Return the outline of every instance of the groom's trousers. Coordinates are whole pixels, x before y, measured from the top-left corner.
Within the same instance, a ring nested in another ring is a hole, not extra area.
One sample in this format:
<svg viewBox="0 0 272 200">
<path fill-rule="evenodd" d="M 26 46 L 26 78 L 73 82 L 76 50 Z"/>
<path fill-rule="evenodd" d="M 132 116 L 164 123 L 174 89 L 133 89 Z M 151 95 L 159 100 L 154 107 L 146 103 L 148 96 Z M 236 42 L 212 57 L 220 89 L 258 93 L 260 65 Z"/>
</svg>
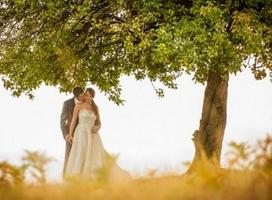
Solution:
<svg viewBox="0 0 272 200">
<path fill-rule="evenodd" d="M 64 162 L 63 173 L 63 177 L 64 177 L 67 164 L 69 155 L 71 150 L 71 146 L 73 146 L 68 142 L 66 140 L 65 154 Z"/>
</svg>

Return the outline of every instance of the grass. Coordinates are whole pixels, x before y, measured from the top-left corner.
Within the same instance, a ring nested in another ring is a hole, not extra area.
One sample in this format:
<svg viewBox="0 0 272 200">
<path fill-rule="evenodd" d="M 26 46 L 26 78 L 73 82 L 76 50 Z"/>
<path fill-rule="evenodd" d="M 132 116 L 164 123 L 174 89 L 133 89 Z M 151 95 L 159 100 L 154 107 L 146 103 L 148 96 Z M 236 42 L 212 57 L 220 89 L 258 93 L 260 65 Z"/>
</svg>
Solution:
<svg viewBox="0 0 272 200">
<path fill-rule="evenodd" d="M 165 176 L 155 177 L 155 171 L 151 171 L 148 177 L 140 178 L 135 178 L 131 180 L 116 182 L 109 176 L 115 159 L 109 159 L 108 165 L 97 172 L 97 177 L 96 181 L 89 181 L 77 178 L 68 179 L 60 183 L 48 183 L 45 174 L 45 167 L 48 162 L 52 160 L 45 155 L 35 152 L 25 151 L 24 162 L 21 166 L 13 165 L 5 161 L 0 163 L 0 200 L 102 200 L 200 200 L 272 200 L 272 135 L 268 135 L 263 139 L 258 141 L 256 146 L 248 148 L 247 143 L 231 143 L 231 150 L 228 154 L 228 159 L 229 165 L 227 169 L 219 169 L 210 165 L 210 162 L 204 162 L 196 167 L 194 173 L 183 175 L 173 174 Z M 27 182 L 26 175 L 32 175 L 34 182 L 31 183 Z"/>
<path fill-rule="evenodd" d="M 101 182 L 89 182 L 81 180 L 59 183 L 26 185 L 28 184 L 1 186 L 0 189 L 0 199 L 3 200 L 52 200 L 92 200 L 96 199 L 101 200 L 111 199 L 130 200 L 147 200 L 154 199 L 158 200 L 167 199 L 206 200 L 210 199 L 215 200 L 258 200 L 265 200 L 272 199 L 271 188 L 272 190 L 272 176 L 267 176 L 258 171 L 238 170 L 220 170 L 220 172 L 206 174 L 201 172 L 193 175 L 175 176 L 169 176 L 154 178 L 148 178 L 134 179 L 128 182 L 109 183 Z"/>
</svg>

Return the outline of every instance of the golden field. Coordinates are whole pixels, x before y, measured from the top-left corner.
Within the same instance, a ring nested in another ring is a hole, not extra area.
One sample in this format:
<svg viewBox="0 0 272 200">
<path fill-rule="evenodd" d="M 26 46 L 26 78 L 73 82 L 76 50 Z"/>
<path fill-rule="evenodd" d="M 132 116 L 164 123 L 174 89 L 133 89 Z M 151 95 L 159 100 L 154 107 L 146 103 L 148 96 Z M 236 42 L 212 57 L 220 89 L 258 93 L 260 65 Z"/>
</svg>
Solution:
<svg viewBox="0 0 272 200">
<path fill-rule="evenodd" d="M 37 152 L 26 151 L 26 155 L 23 157 L 21 166 L 16 166 L 4 161 L 0 163 L 0 200 L 97 200 L 149 200 L 151 199 L 160 200 L 164 199 L 169 200 L 232 200 L 272 200 L 272 136 L 268 135 L 264 139 L 258 140 L 255 146 L 251 146 L 246 143 L 238 143 L 232 142 L 229 144 L 230 150 L 226 155 L 226 159 L 229 165 L 225 168 L 215 168 L 207 163 L 200 164 L 191 174 L 178 174 L 174 172 L 170 175 L 158 176 L 152 171 L 145 177 L 132 178 L 131 180 L 117 182 L 108 178 L 108 172 L 107 168 L 103 169 L 98 173 L 99 177 L 96 181 L 90 181 L 79 179 L 67 179 L 61 182 L 47 182 L 45 166 L 53 159 Z M 32 180 L 31 182 L 26 178 L 30 176 Z"/>
<path fill-rule="evenodd" d="M 70 181 L 56 184 L 35 184 L 31 185 L 21 184 L 10 186 L 2 185 L 0 191 L 0 199 L 3 200 L 52 200 L 86 200 L 97 199 L 101 200 L 110 199 L 122 199 L 126 200 L 130 199 L 135 200 L 141 199 L 146 200 L 154 199 L 158 200 L 163 199 L 182 199 L 191 200 L 196 199 L 203 200 L 210 199 L 214 200 L 218 199 L 227 200 L 265 200 L 272 199 L 272 177 L 264 175 L 260 172 L 229 170 L 223 170 L 220 172 L 206 174 L 200 171 L 198 174 L 181 176 L 169 176 L 154 178 L 148 178 L 134 179 L 130 182 L 118 183 L 95 182 L 79 181 Z"/>
</svg>

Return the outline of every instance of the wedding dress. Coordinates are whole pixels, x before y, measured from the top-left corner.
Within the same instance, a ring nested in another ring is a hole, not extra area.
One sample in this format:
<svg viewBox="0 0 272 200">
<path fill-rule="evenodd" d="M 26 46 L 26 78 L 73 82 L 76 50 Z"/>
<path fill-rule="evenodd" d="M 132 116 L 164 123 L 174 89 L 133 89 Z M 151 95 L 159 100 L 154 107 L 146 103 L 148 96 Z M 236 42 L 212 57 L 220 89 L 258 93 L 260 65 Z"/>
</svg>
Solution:
<svg viewBox="0 0 272 200">
<path fill-rule="evenodd" d="M 65 176 L 67 177 L 74 176 L 78 176 L 86 178 L 94 179 L 98 178 L 98 175 L 102 175 L 106 178 L 114 180 L 126 180 L 130 179 L 130 175 L 125 171 L 118 166 L 112 156 L 105 150 L 99 134 L 97 133 L 93 134 L 91 131 L 95 124 L 96 116 L 93 111 L 86 109 L 81 109 L 79 113 L 78 120 L 78 124 L 75 130 L 74 135 L 72 146 L 69 156 L 66 169 Z"/>
</svg>

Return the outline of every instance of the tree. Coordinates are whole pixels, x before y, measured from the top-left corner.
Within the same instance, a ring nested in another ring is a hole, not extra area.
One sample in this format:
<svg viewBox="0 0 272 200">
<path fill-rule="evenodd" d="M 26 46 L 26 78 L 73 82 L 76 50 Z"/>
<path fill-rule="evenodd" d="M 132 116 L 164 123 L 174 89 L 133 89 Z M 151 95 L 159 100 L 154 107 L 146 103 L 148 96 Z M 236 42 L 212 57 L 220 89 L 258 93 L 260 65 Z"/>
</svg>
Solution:
<svg viewBox="0 0 272 200">
<path fill-rule="evenodd" d="M 272 70 L 272 27 L 272 2 L 265 0 L 188 0 L 182 1 L 170 0 L 77 0 L 4 0 L 0 4 L 0 73 L 6 89 L 12 90 L 14 95 L 18 96 L 24 93 L 32 97 L 31 91 L 37 88 L 43 83 L 59 87 L 61 91 L 69 91 L 77 84 L 84 86 L 88 82 L 94 84 L 112 100 L 119 105 L 123 103 L 119 78 L 124 75 L 133 76 L 138 80 L 149 78 L 152 82 L 158 80 L 169 88 L 176 89 L 175 80 L 183 74 L 191 74 L 196 83 L 206 84 L 202 115 L 199 128 L 194 135 L 194 139 L 196 151 L 193 166 L 205 156 L 217 166 L 220 164 L 221 149 L 226 123 L 228 80 L 230 74 L 235 74 L 247 67 L 251 69 L 256 79 L 262 79 Z M 158 95 L 163 96 L 163 91 L 160 87 L 157 91 Z"/>
</svg>

